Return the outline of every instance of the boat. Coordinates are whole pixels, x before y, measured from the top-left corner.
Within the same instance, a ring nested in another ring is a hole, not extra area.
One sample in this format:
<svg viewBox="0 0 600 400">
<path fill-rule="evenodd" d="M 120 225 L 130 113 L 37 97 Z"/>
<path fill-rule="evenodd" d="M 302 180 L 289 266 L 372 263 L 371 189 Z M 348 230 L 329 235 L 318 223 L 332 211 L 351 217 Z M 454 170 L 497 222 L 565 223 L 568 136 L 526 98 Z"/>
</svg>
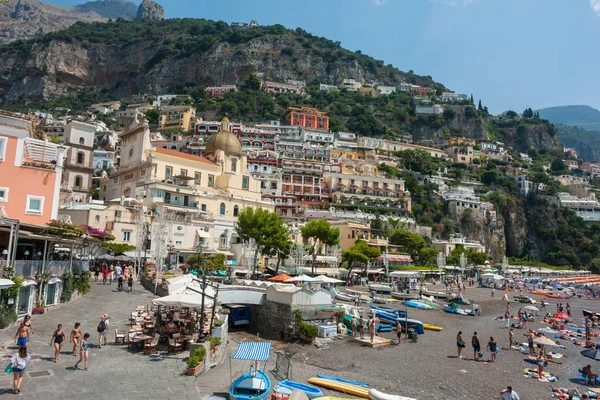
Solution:
<svg viewBox="0 0 600 400">
<path fill-rule="evenodd" d="M 583 312 L 584 317 L 595 317 L 600 318 L 600 313 L 598 313 L 587 310 L 584 309 Z"/>
<path fill-rule="evenodd" d="M 440 307 L 441 307 L 439 303 L 435 302 L 434 300 L 426 299 L 420 299 L 419 302 L 430 306 L 435 309 L 437 309 Z"/>
<path fill-rule="evenodd" d="M 287 380 L 283 380 L 277 384 L 278 387 L 282 387 L 291 390 L 299 390 L 305 393 L 309 398 L 322 397 L 323 395 L 322 391 L 316 387 L 301 383 L 293 381 Z"/>
<path fill-rule="evenodd" d="M 394 326 L 398 321 L 404 330 L 412 328 L 419 334 L 424 334 L 424 330 L 423 323 L 417 320 L 397 316 L 397 314 L 392 314 L 377 310 L 374 310 L 374 314 L 379 318 L 391 322 Z"/>
<path fill-rule="evenodd" d="M 442 331 L 444 329 L 441 327 L 432 325 L 423 323 L 423 328 L 426 330 L 438 331 Z"/>
<path fill-rule="evenodd" d="M 423 309 L 428 310 L 432 309 L 432 307 L 426 304 L 416 301 L 404 301 L 401 303 L 409 307 Z"/>
<path fill-rule="evenodd" d="M 244 374 L 239 377 L 230 385 L 228 393 L 229 395 L 229 399 L 246 400 L 262 400 L 267 398 L 271 389 L 271 381 L 267 374 L 261 370 L 257 370 L 253 377 L 250 372 Z"/>
<path fill-rule="evenodd" d="M 419 299 L 419 295 L 418 293 L 410 294 L 399 292 L 394 292 L 390 294 L 393 298 L 401 300 L 414 300 Z"/>
<path fill-rule="evenodd" d="M 364 398 L 369 399 L 369 389 L 364 387 L 336 381 L 316 377 L 308 379 L 308 383 L 340 392 Z"/>
<path fill-rule="evenodd" d="M 318 374 L 317 377 L 319 378 L 331 380 L 339 382 L 346 383 L 350 384 L 367 388 L 369 387 L 369 385 L 365 383 L 352 381 L 332 376 L 325 375 L 321 374 Z"/>
<path fill-rule="evenodd" d="M 394 308 L 385 307 L 373 305 L 369 305 L 372 310 L 377 310 L 385 312 L 390 314 L 394 314 L 398 316 L 398 317 L 405 318 L 407 317 L 407 311 Z"/>
<path fill-rule="evenodd" d="M 377 296 L 376 296 L 373 298 L 373 302 L 377 304 L 389 304 L 398 302 L 398 300 L 393 298 Z"/>
<path fill-rule="evenodd" d="M 468 313 L 460 308 L 450 307 L 449 306 L 444 308 L 444 311 L 448 313 L 452 313 L 460 315 L 468 315 Z"/>
<path fill-rule="evenodd" d="M 324 396 L 322 397 L 316 398 L 313 400 L 354 400 L 354 398 L 340 397 L 328 396 Z"/>
<path fill-rule="evenodd" d="M 423 290 L 422 293 L 425 296 L 432 296 L 436 298 L 446 299 L 450 296 L 451 298 L 451 295 L 449 293 L 436 291 L 427 290 Z"/>
<path fill-rule="evenodd" d="M 393 290 L 391 286 L 384 285 L 378 284 L 370 284 L 368 287 L 376 293 L 381 294 L 387 294 L 392 293 Z"/>
<path fill-rule="evenodd" d="M 592 301 L 596 300 L 600 300 L 600 297 L 590 297 L 586 298 L 586 300 L 590 300 Z"/>
<path fill-rule="evenodd" d="M 355 301 L 355 297 L 347 294 L 341 293 L 337 293 L 335 297 L 339 300 L 349 302 L 353 302 Z"/>
<path fill-rule="evenodd" d="M 536 302 L 535 300 L 530 297 L 526 296 L 513 296 L 513 299 L 509 302 L 514 302 L 530 304 L 535 304 Z"/>
<path fill-rule="evenodd" d="M 416 400 L 416 399 L 403 396 L 387 394 L 383 392 L 379 391 L 375 389 L 370 389 L 369 391 L 369 395 L 372 400 Z"/>
</svg>

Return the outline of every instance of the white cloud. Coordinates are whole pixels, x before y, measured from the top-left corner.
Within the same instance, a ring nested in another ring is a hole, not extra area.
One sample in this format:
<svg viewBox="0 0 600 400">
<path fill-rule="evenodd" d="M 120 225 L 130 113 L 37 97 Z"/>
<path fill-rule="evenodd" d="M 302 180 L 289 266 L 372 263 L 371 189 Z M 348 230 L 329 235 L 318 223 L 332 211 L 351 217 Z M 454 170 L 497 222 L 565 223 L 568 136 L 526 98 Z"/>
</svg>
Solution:
<svg viewBox="0 0 600 400">
<path fill-rule="evenodd" d="M 600 0 L 589 0 L 590 6 L 595 13 L 600 16 Z"/>
<path fill-rule="evenodd" d="M 387 2 L 387 0 L 374 0 L 374 4 L 378 6 L 381 6 L 386 4 Z"/>
</svg>

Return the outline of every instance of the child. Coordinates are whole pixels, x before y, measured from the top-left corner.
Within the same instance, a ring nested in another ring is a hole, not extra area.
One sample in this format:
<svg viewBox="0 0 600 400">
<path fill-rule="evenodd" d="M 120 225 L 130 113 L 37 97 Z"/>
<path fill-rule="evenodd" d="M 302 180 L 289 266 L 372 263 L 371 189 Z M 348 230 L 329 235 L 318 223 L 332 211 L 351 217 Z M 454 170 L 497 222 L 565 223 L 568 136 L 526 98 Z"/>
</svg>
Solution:
<svg viewBox="0 0 600 400">
<path fill-rule="evenodd" d="M 497 343 L 495 342 L 493 337 L 490 337 L 490 341 L 489 341 L 487 346 L 489 351 L 491 352 L 491 360 L 492 362 L 496 362 L 497 348 Z"/>
<path fill-rule="evenodd" d="M 80 358 L 76 364 L 75 365 L 75 369 L 79 369 L 78 365 L 83 359 L 84 363 L 84 370 L 88 372 L 88 365 L 87 367 L 88 359 L 88 348 L 89 344 L 88 342 L 90 335 L 89 333 L 85 333 L 80 348 Z"/>
<path fill-rule="evenodd" d="M 133 281 L 134 281 L 132 276 L 130 275 L 128 278 L 128 291 L 130 292 L 132 291 Z"/>
</svg>

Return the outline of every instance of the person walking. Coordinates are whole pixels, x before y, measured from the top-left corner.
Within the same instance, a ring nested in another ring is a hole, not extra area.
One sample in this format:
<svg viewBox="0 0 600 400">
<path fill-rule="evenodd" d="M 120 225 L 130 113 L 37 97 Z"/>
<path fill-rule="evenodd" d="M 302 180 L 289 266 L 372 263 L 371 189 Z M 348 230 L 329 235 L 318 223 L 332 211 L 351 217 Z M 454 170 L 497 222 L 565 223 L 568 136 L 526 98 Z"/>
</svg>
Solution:
<svg viewBox="0 0 600 400">
<path fill-rule="evenodd" d="M 13 380 L 13 393 L 18 394 L 21 392 L 20 389 L 24 373 L 28 362 L 32 359 L 28 353 L 26 345 L 22 345 L 19 349 L 18 353 L 11 358 L 11 361 L 14 379 Z"/>
<path fill-rule="evenodd" d="M 512 388 L 512 386 L 507 386 L 507 389 L 506 389 L 499 393 L 504 397 L 502 398 L 505 400 L 520 400 L 519 396 Z"/>
<path fill-rule="evenodd" d="M 507 310 L 504 315 L 505 323 L 505 327 L 506 329 L 510 328 L 510 322 L 511 318 L 510 316 L 510 312 Z"/>
<path fill-rule="evenodd" d="M 490 337 L 490 339 L 488 343 L 487 348 L 490 351 L 491 355 L 491 362 L 496 362 L 496 356 L 498 351 L 497 344 L 494 339 L 494 337 Z"/>
<path fill-rule="evenodd" d="M 55 353 L 54 363 L 56 363 L 59 359 L 60 354 L 60 350 L 61 350 L 66 337 L 66 334 L 63 329 L 61 324 L 58 324 L 57 328 L 54 332 L 51 339 L 50 344 L 51 347 L 54 343 Z"/>
<path fill-rule="evenodd" d="M 462 331 L 459 331 L 456 338 L 457 344 L 458 358 L 461 359 L 463 358 L 461 354 L 462 353 L 462 349 L 466 347 L 462 335 Z"/>
<path fill-rule="evenodd" d="M 80 343 L 82 335 L 81 326 L 80 322 L 76 322 L 73 329 L 71 330 L 70 337 L 70 342 L 73 343 L 73 355 L 77 357 L 77 350 L 80 346 Z"/>
<path fill-rule="evenodd" d="M 364 328 L 365 322 L 363 317 L 361 314 L 359 321 L 359 326 L 360 338 L 363 339 L 364 339 Z"/>
<path fill-rule="evenodd" d="M 19 347 L 26 346 L 27 342 L 30 338 L 30 331 L 28 327 L 27 327 L 23 321 L 19 326 L 15 335 L 14 341 Z"/>
<path fill-rule="evenodd" d="M 94 281 L 97 282 L 99 277 L 100 271 L 100 267 L 98 266 L 96 266 L 94 272 Z"/>
<path fill-rule="evenodd" d="M 351 324 L 352 336 L 355 337 L 356 337 L 356 330 L 357 326 L 356 319 L 354 316 L 351 320 Z"/>
<path fill-rule="evenodd" d="M 103 271 L 103 284 L 106 284 L 109 276 L 109 271 L 107 266 L 105 264 Z"/>
<path fill-rule="evenodd" d="M 397 332 L 396 331 L 397 337 L 397 341 L 398 341 L 397 345 L 400 345 L 401 341 L 402 332 L 402 328 L 401 324 L 399 320 L 397 320 L 396 328 Z"/>
<path fill-rule="evenodd" d="M 88 351 L 89 347 L 89 343 L 88 342 L 90 335 L 89 333 L 85 333 L 81 342 L 80 347 L 80 357 L 78 361 L 77 361 L 75 365 L 75 369 L 79 369 L 78 365 L 82 360 L 84 363 L 84 370 L 88 372 L 88 361 L 89 355 Z"/>
<path fill-rule="evenodd" d="M 479 338 L 476 331 L 473 335 L 472 338 L 472 345 L 474 353 L 474 360 L 478 361 L 479 359 L 479 355 L 481 351 L 480 339 Z"/>
<path fill-rule="evenodd" d="M 118 275 L 117 282 L 118 280 L 118 291 L 122 291 L 123 289 L 124 277 L 122 275 Z"/>
<path fill-rule="evenodd" d="M 527 339 L 529 351 L 530 356 L 531 355 L 535 355 L 534 342 L 534 338 L 535 334 L 534 334 L 533 330 L 530 329 L 527 335 Z"/>
<path fill-rule="evenodd" d="M 102 339 L 104 339 L 104 343 L 105 347 L 108 343 L 107 336 L 107 334 L 110 328 L 109 319 L 107 318 L 109 318 L 108 314 L 104 314 L 101 319 L 101 320 L 98 325 L 97 330 L 99 334 L 99 338 L 98 347 L 101 348 L 102 344 Z"/>
<path fill-rule="evenodd" d="M 509 344 L 508 349 L 511 350 L 512 350 L 512 346 L 514 342 L 514 330 L 515 329 L 511 328 L 509 330 Z"/>
<path fill-rule="evenodd" d="M 133 282 L 134 284 L 134 279 L 132 275 L 131 274 L 128 278 L 127 282 L 128 284 L 128 292 L 132 292 Z"/>
<path fill-rule="evenodd" d="M 566 303 L 566 311 L 569 318 L 573 317 L 572 316 L 571 312 L 571 308 L 569 304 L 570 303 Z"/>
</svg>

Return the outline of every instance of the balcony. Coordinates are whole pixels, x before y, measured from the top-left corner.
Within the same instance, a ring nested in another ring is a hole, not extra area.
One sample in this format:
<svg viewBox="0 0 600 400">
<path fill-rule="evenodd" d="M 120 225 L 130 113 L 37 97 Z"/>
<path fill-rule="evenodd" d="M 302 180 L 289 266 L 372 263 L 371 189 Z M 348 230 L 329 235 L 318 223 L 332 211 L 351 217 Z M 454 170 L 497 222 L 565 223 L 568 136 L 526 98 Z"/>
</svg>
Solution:
<svg viewBox="0 0 600 400">
<path fill-rule="evenodd" d="M 58 146 L 55 144 L 40 140 L 31 138 L 25 138 L 23 141 L 23 153 L 21 166 L 49 170 L 55 170 L 59 155 Z"/>
</svg>

